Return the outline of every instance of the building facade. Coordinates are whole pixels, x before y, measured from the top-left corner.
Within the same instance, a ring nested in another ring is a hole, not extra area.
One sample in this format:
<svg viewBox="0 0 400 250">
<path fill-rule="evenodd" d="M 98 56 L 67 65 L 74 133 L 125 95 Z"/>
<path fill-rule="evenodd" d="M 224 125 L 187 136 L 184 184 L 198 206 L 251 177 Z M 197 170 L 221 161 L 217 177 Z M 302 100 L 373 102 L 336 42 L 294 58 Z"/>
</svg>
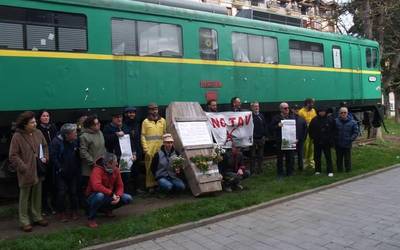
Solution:
<svg viewBox="0 0 400 250">
<path fill-rule="evenodd" d="M 338 5 L 337 0 L 197 0 L 201 2 L 220 5 L 226 7 L 228 10 L 229 15 L 238 16 L 261 20 L 286 24 L 328 32 L 336 32 L 336 28 L 334 18 L 336 9 Z"/>
</svg>

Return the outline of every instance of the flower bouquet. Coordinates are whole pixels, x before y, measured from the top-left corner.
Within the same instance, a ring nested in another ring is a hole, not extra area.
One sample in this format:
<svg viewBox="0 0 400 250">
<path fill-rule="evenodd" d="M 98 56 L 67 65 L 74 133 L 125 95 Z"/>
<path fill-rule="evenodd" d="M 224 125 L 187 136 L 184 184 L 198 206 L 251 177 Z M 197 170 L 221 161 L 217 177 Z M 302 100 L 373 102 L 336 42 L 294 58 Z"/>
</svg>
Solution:
<svg viewBox="0 0 400 250">
<path fill-rule="evenodd" d="M 176 171 L 179 171 L 184 169 L 185 167 L 184 162 L 184 158 L 181 156 L 177 156 L 175 155 L 170 158 L 171 163 L 171 167 Z"/>
</svg>

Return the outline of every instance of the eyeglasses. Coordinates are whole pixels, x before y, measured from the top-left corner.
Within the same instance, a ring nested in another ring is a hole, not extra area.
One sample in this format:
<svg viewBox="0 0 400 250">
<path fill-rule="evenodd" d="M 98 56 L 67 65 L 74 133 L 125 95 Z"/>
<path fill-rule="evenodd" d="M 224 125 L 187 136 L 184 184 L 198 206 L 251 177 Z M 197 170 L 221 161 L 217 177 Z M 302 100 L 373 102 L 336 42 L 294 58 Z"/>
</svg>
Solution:
<svg viewBox="0 0 400 250">
<path fill-rule="evenodd" d="M 340 114 L 347 114 L 349 112 L 340 112 Z"/>
<path fill-rule="evenodd" d="M 282 107 L 282 109 L 286 109 L 285 110 L 289 109 L 289 107 Z"/>
</svg>

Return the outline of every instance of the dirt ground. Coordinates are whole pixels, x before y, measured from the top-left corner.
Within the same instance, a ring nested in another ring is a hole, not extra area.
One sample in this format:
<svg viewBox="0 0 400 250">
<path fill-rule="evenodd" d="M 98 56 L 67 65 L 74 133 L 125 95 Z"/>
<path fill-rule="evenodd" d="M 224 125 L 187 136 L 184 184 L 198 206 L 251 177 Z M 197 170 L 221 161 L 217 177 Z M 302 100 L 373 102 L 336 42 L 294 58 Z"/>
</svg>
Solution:
<svg viewBox="0 0 400 250">
<path fill-rule="evenodd" d="M 98 224 L 101 224 L 117 220 L 122 220 L 127 217 L 133 215 L 140 215 L 157 209 L 171 206 L 177 204 L 195 200 L 196 198 L 190 194 L 186 194 L 182 194 L 178 196 L 170 196 L 159 198 L 155 196 L 135 199 L 133 203 L 127 206 L 122 207 L 114 211 L 116 217 L 112 218 L 108 218 L 104 217 L 100 214 L 97 220 Z M 83 211 L 80 211 L 80 218 L 75 221 L 70 220 L 67 222 L 63 223 L 58 220 L 56 215 L 47 216 L 45 217 L 50 223 L 48 227 L 35 226 L 32 233 L 26 233 L 20 230 L 17 217 L 19 216 L 16 215 L 11 218 L 0 218 L 0 239 L 10 239 L 19 237 L 25 235 L 34 235 L 45 234 L 56 231 L 66 229 L 70 229 L 79 226 L 86 226 L 87 219 L 86 218 Z"/>
</svg>

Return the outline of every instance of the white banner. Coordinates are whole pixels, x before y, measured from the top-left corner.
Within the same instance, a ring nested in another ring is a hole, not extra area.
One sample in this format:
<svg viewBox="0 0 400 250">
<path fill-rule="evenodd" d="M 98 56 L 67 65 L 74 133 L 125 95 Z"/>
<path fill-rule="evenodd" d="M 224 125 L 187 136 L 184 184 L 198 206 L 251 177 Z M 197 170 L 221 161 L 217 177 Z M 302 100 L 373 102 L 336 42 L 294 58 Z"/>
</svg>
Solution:
<svg viewBox="0 0 400 250">
<path fill-rule="evenodd" d="M 245 147 L 252 146 L 253 142 L 253 128 L 254 128 L 252 116 L 252 112 L 247 111 L 245 112 L 228 112 L 206 113 L 208 118 L 209 123 L 208 124 L 211 130 L 212 134 L 218 145 L 224 148 L 231 148 L 233 139 L 238 147 Z"/>
</svg>

